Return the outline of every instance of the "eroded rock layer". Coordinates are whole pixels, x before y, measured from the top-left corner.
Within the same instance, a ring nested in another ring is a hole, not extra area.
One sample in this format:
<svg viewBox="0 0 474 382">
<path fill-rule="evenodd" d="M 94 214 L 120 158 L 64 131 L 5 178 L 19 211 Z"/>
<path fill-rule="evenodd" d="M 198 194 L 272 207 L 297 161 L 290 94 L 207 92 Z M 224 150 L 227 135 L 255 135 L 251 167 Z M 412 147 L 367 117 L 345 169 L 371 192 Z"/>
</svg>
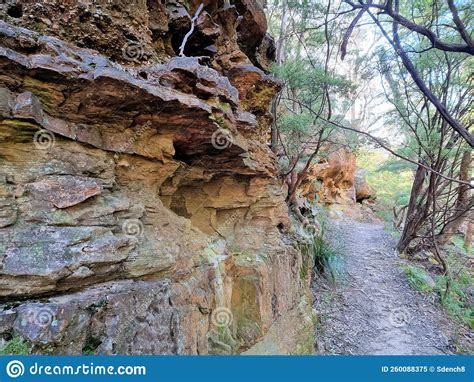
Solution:
<svg viewBox="0 0 474 382">
<path fill-rule="evenodd" d="M 356 194 L 358 190 L 355 177 L 356 173 L 356 157 L 351 151 L 345 148 L 339 148 L 332 151 L 323 159 L 318 163 L 313 164 L 310 169 L 306 178 L 302 184 L 300 192 L 305 200 L 316 201 L 329 205 L 334 204 L 352 204 L 356 202 Z"/>
<path fill-rule="evenodd" d="M 266 34 L 266 21 L 259 2 L 239 0 L 232 6 L 223 1 L 178 1 L 31 1 L 12 1 L 0 6 L 0 298 L 3 303 L 0 315 L 0 332 L 4 345 L 20 338 L 32 353 L 75 354 L 232 354 L 241 352 L 294 353 L 311 352 L 313 331 L 309 296 L 310 259 L 287 232 L 290 225 L 285 199 L 286 190 L 276 175 L 274 158 L 266 143 L 270 118 L 267 107 L 281 85 L 264 72 L 272 55 L 272 42 Z M 198 9 L 195 32 L 187 39 L 180 57 L 182 42 Z"/>
</svg>

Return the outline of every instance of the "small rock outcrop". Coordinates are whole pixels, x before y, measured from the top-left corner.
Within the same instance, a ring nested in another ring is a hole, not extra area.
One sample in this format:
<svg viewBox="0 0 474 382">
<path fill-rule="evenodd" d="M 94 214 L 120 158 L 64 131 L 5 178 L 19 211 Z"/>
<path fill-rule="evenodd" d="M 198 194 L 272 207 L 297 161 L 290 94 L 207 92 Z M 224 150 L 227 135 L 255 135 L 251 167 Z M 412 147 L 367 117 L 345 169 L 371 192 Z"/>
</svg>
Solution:
<svg viewBox="0 0 474 382">
<path fill-rule="evenodd" d="M 266 143 L 271 116 L 267 107 L 282 84 L 265 73 L 274 51 L 260 2 L 240 0 L 229 6 L 225 1 L 158 1 L 80 0 L 67 5 L 58 0 L 40 2 L 27 0 L 0 4 L 0 300 L 0 335 L 4 343 L 20 336 L 33 354 L 174 354 L 311 353 L 313 330 L 308 268 L 311 261 L 286 232 L 290 225 L 285 199 L 287 191 L 277 175 L 275 159 Z M 193 33 L 186 41 L 183 56 L 178 56 L 194 15 L 201 8 Z"/>
<path fill-rule="evenodd" d="M 308 175 L 301 186 L 301 195 L 311 201 L 315 200 L 325 204 L 350 204 L 355 202 L 356 198 L 355 184 L 356 162 L 356 157 L 352 152 L 345 148 L 340 148 L 336 150 L 333 150 L 321 161 L 312 165 L 308 171 Z"/>
<path fill-rule="evenodd" d="M 365 200 L 371 200 L 375 199 L 376 195 L 375 190 L 371 187 L 367 181 L 365 171 L 362 169 L 357 169 L 355 177 L 355 185 L 356 201 L 361 202 Z"/>
</svg>

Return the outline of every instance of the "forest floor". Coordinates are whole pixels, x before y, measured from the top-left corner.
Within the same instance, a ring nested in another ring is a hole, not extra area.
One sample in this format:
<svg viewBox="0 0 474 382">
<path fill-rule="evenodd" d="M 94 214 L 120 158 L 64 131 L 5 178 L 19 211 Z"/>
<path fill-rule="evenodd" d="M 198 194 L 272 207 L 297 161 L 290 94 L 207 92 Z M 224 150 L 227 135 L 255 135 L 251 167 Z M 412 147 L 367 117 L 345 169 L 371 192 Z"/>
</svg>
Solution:
<svg viewBox="0 0 474 382">
<path fill-rule="evenodd" d="M 362 222 L 343 214 L 340 218 L 331 220 L 327 239 L 333 249 L 343 260 L 341 275 L 335 282 L 330 282 L 321 277 L 316 276 L 313 285 L 315 300 L 314 308 L 318 316 L 318 323 L 316 331 L 316 348 L 318 354 L 401 355 L 454 354 L 461 337 L 465 336 L 465 330 L 450 319 L 442 308 L 434 300 L 434 295 L 420 293 L 411 288 L 401 267 L 405 260 L 401 259 L 394 250 L 396 240 L 385 230 L 382 222 Z"/>
</svg>

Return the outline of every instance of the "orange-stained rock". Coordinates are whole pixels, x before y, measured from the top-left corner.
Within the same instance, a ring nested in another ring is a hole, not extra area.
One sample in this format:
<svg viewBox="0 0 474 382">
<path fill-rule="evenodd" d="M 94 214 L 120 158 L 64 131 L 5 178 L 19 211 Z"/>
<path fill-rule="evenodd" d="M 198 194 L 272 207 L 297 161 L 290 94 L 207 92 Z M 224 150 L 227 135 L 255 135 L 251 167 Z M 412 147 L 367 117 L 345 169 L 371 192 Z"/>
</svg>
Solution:
<svg viewBox="0 0 474 382">
<path fill-rule="evenodd" d="M 311 200 L 315 200 L 329 204 L 337 203 L 342 204 L 348 204 L 356 202 L 355 193 L 355 187 L 356 159 L 353 153 L 343 147 L 332 152 L 322 161 L 311 166 L 307 177 L 301 187 L 301 195 Z"/>
<path fill-rule="evenodd" d="M 32 353 L 79 354 L 85 351 L 101 354 L 233 354 L 258 348 L 263 353 L 311 352 L 314 332 L 308 326 L 312 316 L 310 294 L 311 256 L 283 232 L 291 226 L 285 201 L 287 189 L 278 177 L 275 158 L 265 142 L 271 118 L 267 109 L 280 84 L 260 70 L 272 49 L 271 39 L 265 39 L 266 25 L 261 2 L 239 1 L 236 7 L 217 0 L 207 0 L 182 57 L 175 57 L 201 1 L 138 1 L 80 0 L 72 2 L 27 0 L 0 4 L 0 265 L 0 334 L 19 336 L 30 341 Z M 291 336 L 275 343 L 274 332 L 291 331 Z M 256 41 L 249 41 L 243 26 L 248 26 Z M 267 48 L 257 51 L 264 42 Z"/>
<path fill-rule="evenodd" d="M 371 187 L 367 181 L 364 170 L 360 169 L 357 169 L 355 179 L 355 183 L 356 201 L 361 202 L 368 199 L 374 199 L 376 196 L 375 190 Z"/>
</svg>

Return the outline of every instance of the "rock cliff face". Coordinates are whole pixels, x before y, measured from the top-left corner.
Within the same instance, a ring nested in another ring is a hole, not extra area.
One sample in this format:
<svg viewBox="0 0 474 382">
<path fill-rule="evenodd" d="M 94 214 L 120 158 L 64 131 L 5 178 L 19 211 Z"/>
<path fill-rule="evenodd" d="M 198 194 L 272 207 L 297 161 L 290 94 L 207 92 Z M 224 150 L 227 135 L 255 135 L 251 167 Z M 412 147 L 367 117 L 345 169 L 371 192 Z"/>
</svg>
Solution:
<svg viewBox="0 0 474 382">
<path fill-rule="evenodd" d="M 273 53 L 272 39 L 266 35 L 266 21 L 260 2 L 247 0 L 226 1 L 92 0 L 35 2 L 26 0 L 0 4 L 0 297 L 3 302 L 0 314 L 0 333 L 4 344 L 21 339 L 32 353 L 73 354 L 169 354 L 300 353 L 312 351 L 313 333 L 309 290 L 310 260 L 290 234 L 285 188 L 276 175 L 275 160 L 266 144 L 271 117 L 266 109 L 281 85 L 265 73 Z M 194 23 L 194 33 L 185 38 Z"/>
</svg>

